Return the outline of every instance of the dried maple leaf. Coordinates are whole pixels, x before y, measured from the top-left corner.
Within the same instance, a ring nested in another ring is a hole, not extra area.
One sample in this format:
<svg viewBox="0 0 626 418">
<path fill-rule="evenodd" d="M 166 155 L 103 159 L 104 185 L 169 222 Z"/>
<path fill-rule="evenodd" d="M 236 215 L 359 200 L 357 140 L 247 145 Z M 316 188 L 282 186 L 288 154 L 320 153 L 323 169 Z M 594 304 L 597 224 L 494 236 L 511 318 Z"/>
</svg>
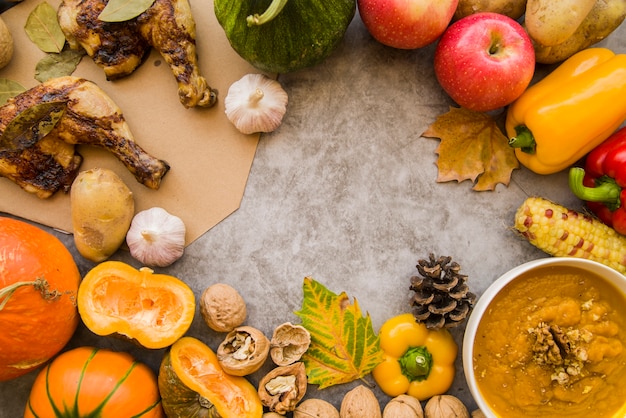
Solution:
<svg viewBox="0 0 626 418">
<path fill-rule="evenodd" d="M 369 314 L 363 316 L 356 300 L 351 304 L 345 291 L 338 295 L 307 276 L 304 280 L 303 288 L 304 296 L 301 310 L 295 313 L 302 319 L 302 324 L 311 334 L 311 344 L 302 358 L 306 366 L 308 382 L 319 385 L 320 389 L 339 384 L 346 383 L 359 379 L 371 372 L 383 359 L 378 336 L 374 331 Z"/>
<path fill-rule="evenodd" d="M 480 191 L 494 190 L 498 182 L 508 186 L 510 181 L 512 170 L 519 168 L 519 163 L 512 148 L 508 144 L 508 139 L 502 132 L 494 118 L 488 114 L 461 108 L 451 107 L 449 112 L 441 115 L 428 128 L 421 136 L 431 138 L 439 138 L 441 141 L 435 152 L 438 154 L 438 175 L 437 182 L 458 181 L 470 180 L 474 183 L 473 190 Z"/>
</svg>

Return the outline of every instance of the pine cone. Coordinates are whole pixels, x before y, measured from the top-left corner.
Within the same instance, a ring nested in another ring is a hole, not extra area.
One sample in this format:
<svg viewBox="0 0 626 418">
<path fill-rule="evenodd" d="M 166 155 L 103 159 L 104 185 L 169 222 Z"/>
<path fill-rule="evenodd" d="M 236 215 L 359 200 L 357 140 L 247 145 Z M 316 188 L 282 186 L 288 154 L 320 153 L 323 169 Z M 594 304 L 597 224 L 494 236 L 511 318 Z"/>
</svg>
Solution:
<svg viewBox="0 0 626 418">
<path fill-rule="evenodd" d="M 436 258 L 431 252 L 428 260 L 419 260 L 416 266 L 420 276 L 412 276 L 410 290 L 415 292 L 411 300 L 411 304 L 414 308 L 413 313 L 417 321 L 426 324 L 427 328 L 431 329 L 456 327 L 469 315 L 477 296 L 470 292 L 466 282 L 467 276 L 460 274 L 460 266 L 451 260 L 449 256 Z"/>
</svg>

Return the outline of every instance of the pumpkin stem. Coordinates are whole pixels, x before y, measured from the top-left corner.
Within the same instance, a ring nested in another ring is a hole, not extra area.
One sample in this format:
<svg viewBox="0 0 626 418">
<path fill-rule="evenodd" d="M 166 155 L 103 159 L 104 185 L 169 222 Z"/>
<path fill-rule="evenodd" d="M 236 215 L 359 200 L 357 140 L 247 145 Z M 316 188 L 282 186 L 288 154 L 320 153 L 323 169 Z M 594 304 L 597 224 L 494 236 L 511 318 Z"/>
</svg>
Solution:
<svg viewBox="0 0 626 418">
<path fill-rule="evenodd" d="M 257 14 L 249 15 L 246 19 L 248 26 L 257 26 L 269 22 L 275 18 L 282 10 L 286 4 L 287 4 L 288 0 L 272 0 L 271 4 L 268 7 L 261 15 Z"/>
<path fill-rule="evenodd" d="M 39 291 L 44 299 L 51 301 L 56 299 L 62 295 L 58 290 L 49 290 L 49 283 L 44 278 L 37 278 L 33 281 L 24 281 L 16 282 L 1 289 L 0 290 L 0 311 L 4 308 L 15 291 L 19 288 L 25 286 L 33 286 L 35 290 Z"/>
</svg>

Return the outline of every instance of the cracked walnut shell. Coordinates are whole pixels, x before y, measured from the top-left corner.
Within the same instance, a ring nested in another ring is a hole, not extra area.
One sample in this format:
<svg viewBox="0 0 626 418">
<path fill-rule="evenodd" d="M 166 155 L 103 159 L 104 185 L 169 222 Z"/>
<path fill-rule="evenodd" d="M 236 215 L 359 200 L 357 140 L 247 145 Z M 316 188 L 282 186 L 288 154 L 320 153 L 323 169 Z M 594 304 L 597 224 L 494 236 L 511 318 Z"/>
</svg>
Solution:
<svg viewBox="0 0 626 418">
<path fill-rule="evenodd" d="M 275 364 L 282 366 L 288 365 L 300 360 L 302 356 L 307 350 L 311 342 L 311 337 L 309 331 L 301 325 L 297 325 L 287 322 L 276 327 L 270 342 L 270 355 Z"/>
<path fill-rule="evenodd" d="M 200 311 L 203 318 L 207 325 L 213 330 L 219 332 L 229 332 L 241 325 L 245 321 L 247 314 L 246 303 L 236 289 L 224 283 L 216 283 L 205 289 L 200 298 Z"/>
<path fill-rule="evenodd" d="M 248 326 L 241 326 L 228 333 L 224 340 L 218 347 L 217 352 L 218 361 L 226 373 L 237 376 L 246 376 L 260 369 L 268 356 L 270 343 L 268 338 L 258 329 Z"/>
<path fill-rule="evenodd" d="M 290 411 L 294 411 L 298 403 L 304 396 L 306 392 L 308 383 L 305 366 L 303 362 L 297 362 L 287 366 L 279 366 L 273 369 L 260 380 L 258 387 L 258 391 L 259 397 L 263 405 L 267 407 L 271 412 L 275 412 L 283 415 Z"/>
</svg>

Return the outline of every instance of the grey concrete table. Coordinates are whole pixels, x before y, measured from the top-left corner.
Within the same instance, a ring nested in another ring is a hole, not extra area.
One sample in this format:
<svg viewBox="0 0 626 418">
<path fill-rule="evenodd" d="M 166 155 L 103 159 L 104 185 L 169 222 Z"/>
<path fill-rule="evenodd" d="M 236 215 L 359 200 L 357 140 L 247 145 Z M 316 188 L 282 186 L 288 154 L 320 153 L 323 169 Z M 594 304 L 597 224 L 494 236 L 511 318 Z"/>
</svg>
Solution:
<svg viewBox="0 0 626 418">
<path fill-rule="evenodd" d="M 525 169 L 515 170 L 509 187 L 499 185 L 494 192 L 473 192 L 470 183 L 437 183 L 436 150 L 439 140 L 419 137 L 426 128 L 453 104 L 436 83 L 432 66 L 434 45 L 413 51 L 396 50 L 379 44 L 370 37 L 357 14 L 340 46 L 330 58 L 314 68 L 278 77 L 289 95 L 289 109 L 279 130 L 262 136 L 240 209 L 191 244 L 181 260 L 160 272 L 175 275 L 190 284 L 197 296 L 209 285 L 221 281 L 237 288 L 248 303 L 248 323 L 270 335 L 276 326 L 287 321 L 300 322 L 294 313 L 301 307 L 303 278 L 309 275 L 336 293 L 343 291 L 358 300 L 362 309 L 370 314 L 376 331 L 390 316 L 409 311 L 409 279 L 415 272 L 416 261 L 430 254 L 449 255 L 461 265 L 461 272 L 469 276 L 471 290 L 480 295 L 497 277 L 520 263 L 547 256 L 512 233 L 513 213 L 528 195 L 539 195 L 576 209 L 582 205 L 569 191 L 565 173 L 541 177 Z M 81 325 L 67 348 L 88 344 L 127 351 L 157 370 L 165 350 L 145 350 L 119 339 L 97 337 Z M 0 383 L 0 418 L 21 417 L 36 371 L 13 381 Z M 321 397 L 339 406 L 343 395 L 361 381 L 320 390 L 311 384 L 306 397 Z M 224 335 L 210 331 L 198 314 L 188 334 L 199 338 L 215 349 Z M 459 396 L 472 411 L 476 406 L 466 386 L 460 354 L 457 361 L 457 376 L 450 393 Z M 626 25 L 622 26 L 600 45 L 626 54 Z M 71 237 L 53 231 L 75 255 L 82 275 L 94 266 L 77 255 Z M 112 258 L 139 266 L 127 253 L 121 250 Z M 271 365 L 249 377 L 255 385 Z M 382 406 L 390 399 L 373 386 Z M 463 327 L 453 331 L 460 346 L 463 335 Z M 364 381 L 374 385 L 370 375 Z"/>
</svg>

